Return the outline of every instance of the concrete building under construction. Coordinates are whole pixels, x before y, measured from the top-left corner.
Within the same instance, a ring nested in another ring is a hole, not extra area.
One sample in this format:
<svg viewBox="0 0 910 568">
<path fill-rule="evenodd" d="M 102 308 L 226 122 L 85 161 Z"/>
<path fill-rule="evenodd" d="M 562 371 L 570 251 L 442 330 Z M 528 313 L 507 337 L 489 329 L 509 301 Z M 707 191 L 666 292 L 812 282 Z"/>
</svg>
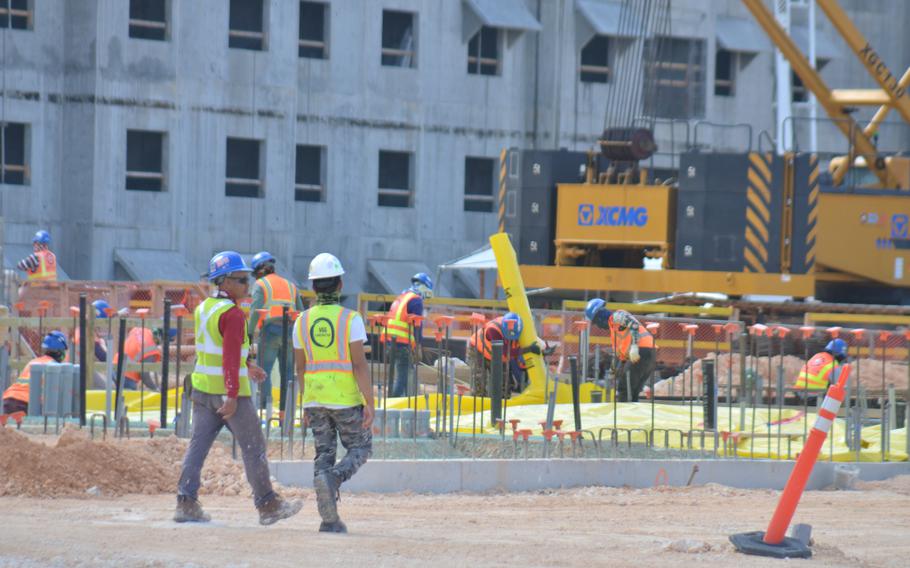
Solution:
<svg viewBox="0 0 910 568">
<path fill-rule="evenodd" d="M 50 229 L 60 262 L 70 277 L 84 279 L 196 279 L 216 250 L 271 251 L 288 272 L 304 279 L 310 258 L 327 249 L 342 258 L 349 274 L 345 289 L 397 292 L 412 273 L 477 249 L 497 227 L 495 206 L 502 148 L 590 149 L 602 131 L 607 103 L 640 75 L 622 65 L 624 54 L 646 39 L 624 35 L 622 2 L 603 0 L 202 0 L 190 2 L 175 0 L 0 0 L 0 122 L 3 126 L 0 181 L 6 268 L 23 255 L 36 228 Z M 678 166 L 673 154 L 692 146 L 739 151 L 758 145 L 761 131 L 775 133 L 772 45 L 738 0 L 676 0 L 673 4 L 669 62 L 680 76 L 665 87 L 673 90 L 674 105 L 640 111 L 659 116 L 656 133 L 659 150 L 651 166 L 666 171 Z M 893 70 L 910 67 L 910 40 L 904 31 L 910 6 L 902 2 L 851 0 L 842 3 Z M 864 70 L 843 44 L 831 40 L 831 23 L 819 15 L 815 46 L 823 78 L 842 86 L 864 86 Z M 810 147 L 806 89 L 794 83 L 791 147 L 843 153 L 842 138 L 826 135 L 829 124 L 820 124 L 816 147 Z M 809 37 L 805 13 L 795 1 L 790 33 L 804 49 Z M 444 282 L 442 293 L 477 294 L 477 283 L 469 278 Z M 883 127 L 881 147 L 907 147 L 908 139 Z M 750 127 L 727 128 L 714 125 L 739 123 Z"/>
</svg>

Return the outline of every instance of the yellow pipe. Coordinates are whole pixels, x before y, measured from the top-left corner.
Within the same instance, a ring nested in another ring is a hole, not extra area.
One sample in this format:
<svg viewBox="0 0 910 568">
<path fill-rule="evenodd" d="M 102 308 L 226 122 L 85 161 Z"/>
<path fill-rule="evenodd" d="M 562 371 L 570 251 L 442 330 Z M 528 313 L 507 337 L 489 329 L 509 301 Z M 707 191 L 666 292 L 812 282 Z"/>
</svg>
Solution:
<svg viewBox="0 0 910 568">
<path fill-rule="evenodd" d="M 508 303 L 509 310 L 515 313 L 522 319 L 523 327 L 519 340 L 519 344 L 523 349 L 536 343 L 538 337 L 515 253 L 507 233 L 496 233 L 489 238 L 490 242 L 497 264 L 499 278 Z M 543 358 L 539 355 L 528 352 L 523 355 L 529 378 L 529 385 L 524 394 L 539 391 L 543 394 L 546 378 Z"/>
</svg>

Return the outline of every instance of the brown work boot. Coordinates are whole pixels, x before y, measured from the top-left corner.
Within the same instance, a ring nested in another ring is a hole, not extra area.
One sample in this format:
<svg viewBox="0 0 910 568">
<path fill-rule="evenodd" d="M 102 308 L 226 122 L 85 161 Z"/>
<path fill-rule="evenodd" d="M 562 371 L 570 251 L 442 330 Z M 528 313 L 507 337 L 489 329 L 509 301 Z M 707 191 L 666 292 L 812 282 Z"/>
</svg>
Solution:
<svg viewBox="0 0 910 568">
<path fill-rule="evenodd" d="M 197 499 L 187 496 L 179 495 L 177 499 L 177 505 L 173 520 L 178 523 L 191 522 L 210 522 L 211 516 L 204 512 L 201 505 Z"/>
<path fill-rule="evenodd" d="M 340 483 L 336 476 L 330 471 L 323 471 L 316 475 L 314 479 L 314 487 L 317 499 L 317 506 L 319 514 L 324 524 L 329 525 L 333 525 L 339 521 L 339 517 L 337 511 L 338 488 Z"/>
<path fill-rule="evenodd" d="M 270 525 L 275 523 L 280 520 L 288 518 L 293 516 L 301 510 L 303 503 L 301 500 L 296 500 L 290 501 L 283 499 L 280 495 L 275 495 L 272 499 L 259 508 L 260 524 L 265 525 Z"/>
</svg>

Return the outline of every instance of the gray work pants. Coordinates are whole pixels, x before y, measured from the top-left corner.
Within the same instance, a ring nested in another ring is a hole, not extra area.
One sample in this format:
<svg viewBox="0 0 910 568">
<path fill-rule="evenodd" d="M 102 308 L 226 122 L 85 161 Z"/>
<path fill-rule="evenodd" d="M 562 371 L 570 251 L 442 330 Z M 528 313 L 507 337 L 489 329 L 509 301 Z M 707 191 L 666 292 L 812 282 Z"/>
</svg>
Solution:
<svg viewBox="0 0 910 568">
<path fill-rule="evenodd" d="M 197 498 L 201 480 L 201 471 L 209 450 L 220 431 L 225 425 L 232 432 L 242 453 L 246 477 L 253 491 L 255 507 L 259 508 L 275 496 L 270 479 L 265 440 L 262 433 L 258 416 L 251 397 L 238 397 L 237 412 L 226 422 L 216 411 L 223 403 L 223 396 L 194 391 L 191 398 L 193 402 L 192 421 L 192 436 L 185 456 L 178 486 L 178 495 Z"/>
</svg>

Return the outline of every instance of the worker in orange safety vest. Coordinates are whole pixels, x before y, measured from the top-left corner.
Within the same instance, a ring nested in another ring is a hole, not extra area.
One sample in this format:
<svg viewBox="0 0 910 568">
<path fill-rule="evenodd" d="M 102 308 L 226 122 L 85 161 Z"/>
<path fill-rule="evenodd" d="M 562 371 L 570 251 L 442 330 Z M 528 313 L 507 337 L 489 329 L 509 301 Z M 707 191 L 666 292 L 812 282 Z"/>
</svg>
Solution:
<svg viewBox="0 0 910 568">
<path fill-rule="evenodd" d="M 422 325 L 413 326 L 409 321 L 409 316 L 424 316 L 424 299 L 432 297 L 433 282 L 429 275 L 421 272 L 411 277 L 411 286 L 400 294 L 392 304 L 388 313 L 388 321 L 381 339 L 386 348 L 392 349 L 390 374 L 393 378 L 390 397 L 403 397 L 407 395 L 410 371 L 413 366 L 412 359 L 417 362 L 420 358 L 420 346 L 422 339 Z M 416 394 L 416 376 L 410 394 Z"/>
<path fill-rule="evenodd" d="M 606 303 L 603 299 L 595 298 L 588 302 L 585 312 L 586 318 L 594 325 L 601 329 L 609 330 L 613 352 L 618 365 L 614 367 L 618 400 L 638 402 L 641 390 L 656 368 L 655 338 L 635 317 L 625 310 L 612 311 L 606 308 Z M 629 376 L 628 382 L 632 392 L 627 392 L 626 372 Z"/>
<path fill-rule="evenodd" d="M 141 362 L 152 363 L 161 361 L 162 355 L 159 345 L 162 330 L 153 330 L 149 328 L 133 327 L 128 333 L 124 345 L 124 352 L 126 356 L 126 361 L 137 364 Z M 154 390 L 159 390 L 150 372 L 142 374 L 138 371 L 124 371 L 124 380 L 122 386 L 125 390 L 138 390 L 140 382 L 144 382 L 147 388 Z M 114 355 L 114 366 L 119 363 L 119 353 Z M 175 330 L 172 330 L 171 336 L 175 336 Z"/>
<path fill-rule="evenodd" d="M 34 236 L 32 240 L 33 246 L 33 253 L 27 257 L 18 262 L 17 269 L 26 273 L 29 282 L 42 281 L 46 281 L 53 282 L 57 281 L 57 264 L 55 255 L 48 249 L 51 242 L 50 234 L 44 230 L 39 230 Z"/>
<path fill-rule="evenodd" d="M 527 385 L 527 369 L 522 355 L 527 352 L 548 355 L 551 351 L 541 339 L 527 348 L 522 349 L 518 341 L 523 329 L 523 321 L 515 312 L 508 312 L 502 316 L 491 319 L 473 333 L 469 340 L 468 358 L 471 369 L 475 393 L 479 396 L 486 396 L 489 392 L 489 387 L 481 378 L 480 368 L 481 360 L 487 371 L 487 383 L 492 379 L 491 367 L 492 361 L 492 342 L 503 341 L 502 364 L 508 363 L 509 388 L 503 390 L 503 395 L 508 398 L 511 393 L 521 393 Z"/>
<path fill-rule="evenodd" d="M 794 384 L 793 389 L 812 395 L 825 394 L 834 377 L 834 371 L 838 366 L 845 367 L 850 366 L 847 362 L 846 343 L 840 337 L 829 341 L 824 350 L 812 356 L 802 368 Z"/>
<path fill-rule="evenodd" d="M 20 411 L 27 412 L 29 403 L 31 370 L 32 365 L 39 364 L 62 363 L 66 355 L 67 347 L 65 335 L 59 331 L 52 331 L 44 337 L 41 345 L 42 355 L 33 359 L 24 367 L 15 383 L 5 390 L 2 397 L 2 413 L 7 415 Z"/>
</svg>

